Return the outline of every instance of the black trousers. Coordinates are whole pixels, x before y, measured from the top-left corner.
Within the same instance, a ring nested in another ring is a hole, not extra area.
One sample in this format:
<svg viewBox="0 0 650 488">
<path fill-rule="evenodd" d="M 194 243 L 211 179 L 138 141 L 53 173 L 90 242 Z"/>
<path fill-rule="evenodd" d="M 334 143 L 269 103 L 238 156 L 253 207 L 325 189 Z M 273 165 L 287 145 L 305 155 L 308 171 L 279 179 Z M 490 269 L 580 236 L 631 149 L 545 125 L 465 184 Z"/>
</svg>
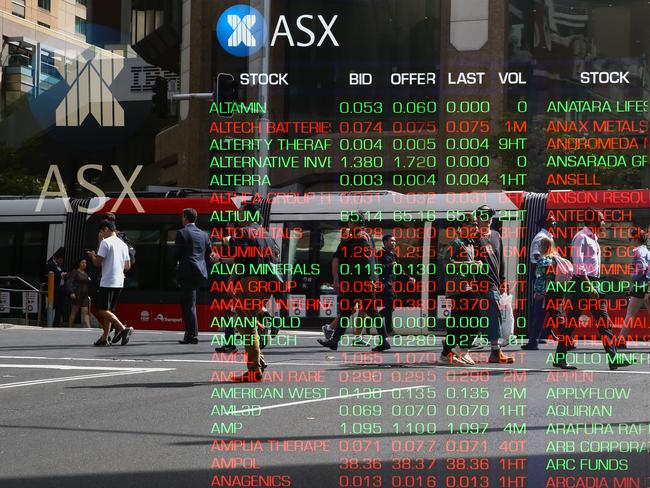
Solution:
<svg viewBox="0 0 650 488">
<path fill-rule="evenodd" d="M 383 310 L 384 322 L 384 326 L 389 334 L 392 332 L 393 328 L 392 322 L 394 306 L 393 299 L 393 294 L 392 285 L 384 284 L 384 288 L 382 292 L 382 297 L 384 309 Z"/>
<path fill-rule="evenodd" d="M 339 295 L 339 323 L 334 332 L 332 339 L 338 344 L 341 338 L 351 326 L 348 319 L 355 313 L 355 305 L 358 304 L 360 309 L 365 311 L 366 315 L 372 318 L 374 323 L 378 324 L 376 328 L 378 333 L 380 334 L 384 342 L 388 342 L 388 337 L 384 321 L 378 311 L 376 310 L 374 293 L 345 293 Z M 345 324 L 346 320 L 349 323 Z"/>
<path fill-rule="evenodd" d="M 56 327 L 62 325 L 63 318 L 65 313 L 66 299 L 65 287 L 57 286 L 54 293 L 54 301 L 53 305 L 54 309 L 54 313 L 53 326 Z"/>
<path fill-rule="evenodd" d="M 574 283 L 572 292 L 567 292 L 566 297 L 571 303 L 571 307 L 568 308 L 566 321 L 560 322 L 560 331 L 558 343 L 556 351 L 556 361 L 565 359 L 568 345 L 577 326 L 579 318 L 582 312 L 590 312 L 595 322 L 599 332 L 603 346 L 610 362 L 614 362 L 617 353 L 613 331 L 607 310 L 607 299 L 601 294 L 598 295 L 598 299 L 591 299 L 588 293 L 583 290 L 582 286 L 586 283 L 586 279 L 582 277 L 574 277 L 572 281 Z M 598 280 L 590 279 L 592 282 Z"/>
<path fill-rule="evenodd" d="M 182 315 L 185 326 L 184 340 L 189 340 L 198 337 L 198 323 L 196 311 L 196 305 L 197 291 L 201 284 L 201 280 L 184 280 L 180 282 L 180 302 L 182 311 Z"/>
</svg>

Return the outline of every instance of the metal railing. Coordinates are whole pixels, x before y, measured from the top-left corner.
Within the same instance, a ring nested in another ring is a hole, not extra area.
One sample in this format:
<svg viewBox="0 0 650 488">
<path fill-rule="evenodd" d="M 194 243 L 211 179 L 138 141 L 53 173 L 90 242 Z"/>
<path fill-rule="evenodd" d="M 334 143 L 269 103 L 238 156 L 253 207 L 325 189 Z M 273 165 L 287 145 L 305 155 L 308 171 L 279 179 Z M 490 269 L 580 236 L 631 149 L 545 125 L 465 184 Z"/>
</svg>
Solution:
<svg viewBox="0 0 650 488">
<path fill-rule="evenodd" d="M 37 315 L 37 323 L 41 325 L 42 316 L 41 297 L 49 295 L 48 294 L 47 290 L 42 289 L 48 284 L 42 283 L 38 289 L 20 277 L 16 276 L 0 276 L 0 281 L 19 282 L 24 288 L 4 288 L 0 287 L 0 293 L 5 292 L 10 294 L 6 304 L 2 304 L 1 307 L 4 310 L 22 310 L 25 314 L 25 320 L 29 321 L 29 315 Z M 19 293 L 23 294 L 28 293 L 37 293 L 37 298 L 35 304 L 35 310 L 30 310 L 29 304 L 29 300 L 23 297 L 23 306 L 11 306 L 11 293 Z"/>
</svg>

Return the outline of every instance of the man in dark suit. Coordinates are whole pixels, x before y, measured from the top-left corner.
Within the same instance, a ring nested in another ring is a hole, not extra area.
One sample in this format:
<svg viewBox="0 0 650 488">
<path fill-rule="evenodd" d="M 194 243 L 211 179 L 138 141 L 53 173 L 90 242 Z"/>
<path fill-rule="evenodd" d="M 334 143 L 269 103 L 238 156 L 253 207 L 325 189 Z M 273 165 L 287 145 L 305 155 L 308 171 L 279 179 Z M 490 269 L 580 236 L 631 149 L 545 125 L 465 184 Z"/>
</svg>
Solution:
<svg viewBox="0 0 650 488">
<path fill-rule="evenodd" d="M 197 218 L 196 209 L 188 208 L 183 210 L 182 215 L 183 228 L 176 233 L 174 260 L 178 263 L 177 277 L 181 290 L 180 300 L 183 318 L 185 325 L 185 334 L 181 344 L 198 344 L 198 328 L 196 312 L 196 303 L 197 291 L 200 286 L 208 277 L 206 262 L 211 257 L 211 245 L 209 236 L 195 225 Z"/>
<path fill-rule="evenodd" d="M 67 277 L 67 273 L 64 268 L 64 248 L 62 247 L 47 261 L 47 272 L 54 272 L 54 307 L 55 313 L 54 315 L 53 326 L 57 327 L 62 325 L 62 320 L 66 303 L 65 282 Z"/>
</svg>

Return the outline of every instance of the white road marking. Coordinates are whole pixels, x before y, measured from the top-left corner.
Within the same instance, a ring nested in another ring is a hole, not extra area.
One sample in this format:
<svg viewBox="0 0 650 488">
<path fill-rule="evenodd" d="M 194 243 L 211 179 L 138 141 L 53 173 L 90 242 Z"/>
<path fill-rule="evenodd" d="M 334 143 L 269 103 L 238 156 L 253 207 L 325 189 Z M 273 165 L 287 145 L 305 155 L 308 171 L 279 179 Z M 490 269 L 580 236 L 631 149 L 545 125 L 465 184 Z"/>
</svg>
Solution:
<svg viewBox="0 0 650 488">
<path fill-rule="evenodd" d="M 172 371 L 176 368 L 136 368 L 114 367 L 88 366 L 76 366 L 56 364 L 52 365 L 18 364 L 0 363 L 0 368 L 4 368 L 62 370 L 71 370 L 76 371 L 80 370 L 103 371 L 99 373 L 62 377 L 40 379 L 0 384 L 0 389 L 4 389 L 53 383 L 91 379 L 125 375 Z"/>
<path fill-rule="evenodd" d="M 117 362 L 176 363 L 203 364 L 245 364 L 245 361 L 210 360 L 186 359 L 150 359 L 92 358 L 53 357 L 31 356 L 0 356 L 0 359 L 23 359 L 80 361 Z M 566 371 L 559 368 L 535 368 L 513 367 L 496 367 L 476 365 L 471 367 L 442 365 L 435 363 L 426 363 L 418 364 L 408 364 L 409 368 L 414 369 L 428 368 L 433 367 L 448 370 L 454 369 L 479 371 L 483 370 L 490 371 L 540 372 L 541 373 Z M 332 361 L 320 362 L 314 361 L 304 362 L 280 361 L 269 363 L 269 366 L 318 366 L 348 364 L 355 364 L 368 367 L 368 369 L 391 369 L 392 365 L 388 363 L 381 364 L 353 363 L 341 361 Z M 596 370 L 590 369 L 578 369 L 573 372 L 580 373 L 604 373 L 649 375 L 650 371 L 639 371 L 622 368 L 615 371 L 607 369 Z M 643 366 L 643 363 L 636 363 L 636 367 Z M 630 354 L 629 348 L 625 354 Z M 404 366 L 396 363 L 397 367 Z M 114 370 L 120 368 L 108 368 Z"/>
<path fill-rule="evenodd" d="M 303 400 L 299 401 L 258 407 L 242 409 L 237 411 L 229 412 L 228 415 L 237 415 L 279 408 L 291 406 L 325 401 L 358 397 L 363 396 L 376 395 L 382 393 L 389 393 L 395 391 L 400 391 L 423 388 L 433 386 L 431 385 L 417 385 L 413 386 L 370 391 L 362 393 L 358 393 L 328 397 L 316 399 Z"/>
<path fill-rule="evenodd" d="M 23 356 L 0 356 L 0 359 L 20 359 L 43 360 L 89 361 L 104 362 L 142 362 L 185 363 L 208 364 L 215 363 L 238 364 L 245 364 L 245 360 L 239 361 L 213 360 L 185 359 L 137 359 L 109 358 L 84 358 L 62 357 Z M 283 362 L 275 362 L 271 364 L 279 365 L 314 366 L 322 366 L 336 364 L 343 364 L 343 361 L 326 361 L 320 362 L 316 361 L 304 362 L 292 362 L 287 361 Z"/>
<path fill-rule="evenodd" d="M 152 371 L 167 371 L 171 369 L 167 368 L 134 368 L 112 367 L 88 366 L 55 365 L 44 365 L 22 364 L 12 364 L 0 363 L 0 368 L 14 368 L 37 369 L 46 369 L 69 370 L 86 370 L 109 371 Z"/>
</svg>

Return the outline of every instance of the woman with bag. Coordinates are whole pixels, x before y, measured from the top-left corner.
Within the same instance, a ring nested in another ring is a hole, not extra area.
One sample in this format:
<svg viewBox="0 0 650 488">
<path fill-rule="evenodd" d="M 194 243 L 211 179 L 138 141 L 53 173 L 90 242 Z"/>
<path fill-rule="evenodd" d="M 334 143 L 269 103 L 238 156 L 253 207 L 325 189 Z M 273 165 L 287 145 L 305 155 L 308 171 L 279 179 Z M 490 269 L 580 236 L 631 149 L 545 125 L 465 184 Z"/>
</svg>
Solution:
<svg viewBox="0 0 650 488">
<path fill-rule="evenodd" d="M 535 278 L 533 288 L 534 291 L 533 300 L 544 302 L 543 313 L 548 315 L 551 322 L 550 327 L 556 324 L 561 314 L 560 309 L 560 305 L 563 299 L 563 293 L 556 291 L 554 284 L 557 281 L 565 281 L 564 276 L 572 274 L 572 269 L 565 269 L 567 263 L 572 268 L 571 263 L 558 255 L 552 237 L 545 237 L 541 239 L 539 247 L 540 253 L 535 272 Z M 525 350 L 538 350 L 538 339 L 540 335 L 539 325 L 547 325 L 544 316 L 541 320 L 531 322 L 528 332 L 528 343 L 521 347 Z"/>
<path fill-rule="evenodd" d="M 67 293 L 72 307 L 69 319 L 69 327 L 72 328 L 76 319 L 77 313 L 81 309 L 82 322 L 85 328 L 90 328 L 89 309 L 89 284 L 91 280 L 86 272 L 87 267 L 87 263 L 86 259 L 81 259 L 75 266 L 73 271 L 69 274 L 67 285 Z"/>
<path fill-rule="evenodd" d="M 446 318 L 446 326 L 447 330 L 443 345 L 443 349 L 438 364 L 453 366 L 471 366 L 475 364 L 468 351 L 474 339 L 479 333 L 478 324 L 470 319 L 478 316 L 471 313 L 469 304 L 478 291 L 476 277 L 471 272 L 473 266 L 478 267 L 483 264 L 475 259 L 474 239 L 478 234 L 478 225 L 474 216 L 469 213 L 464 215 L 463 219 L 456 222 L 455 238 L 451 241 L 446 253 L 445 270 L 453 270 L 446 276 L 445 295 L 452 300 L 452 308 L 450 316 Z"/>
<path fill-rule="evenodd" d="M 637 246 L 633 251 L 633 258 L 631 282 L 629 293 L 629 300 L 627 308 L 626 315 L 619 337 L 620 341 L 618 347 L 624 350 L 627 346 L 628 332 L 634 319 L 644 304 L 650 310 L 649 304 L 650 298 L 650 251 L 647 246 L 648 235 L 644 231 L 637 228 L 632 230 L 631 237 L 636 241 Z"/>
</svg>

